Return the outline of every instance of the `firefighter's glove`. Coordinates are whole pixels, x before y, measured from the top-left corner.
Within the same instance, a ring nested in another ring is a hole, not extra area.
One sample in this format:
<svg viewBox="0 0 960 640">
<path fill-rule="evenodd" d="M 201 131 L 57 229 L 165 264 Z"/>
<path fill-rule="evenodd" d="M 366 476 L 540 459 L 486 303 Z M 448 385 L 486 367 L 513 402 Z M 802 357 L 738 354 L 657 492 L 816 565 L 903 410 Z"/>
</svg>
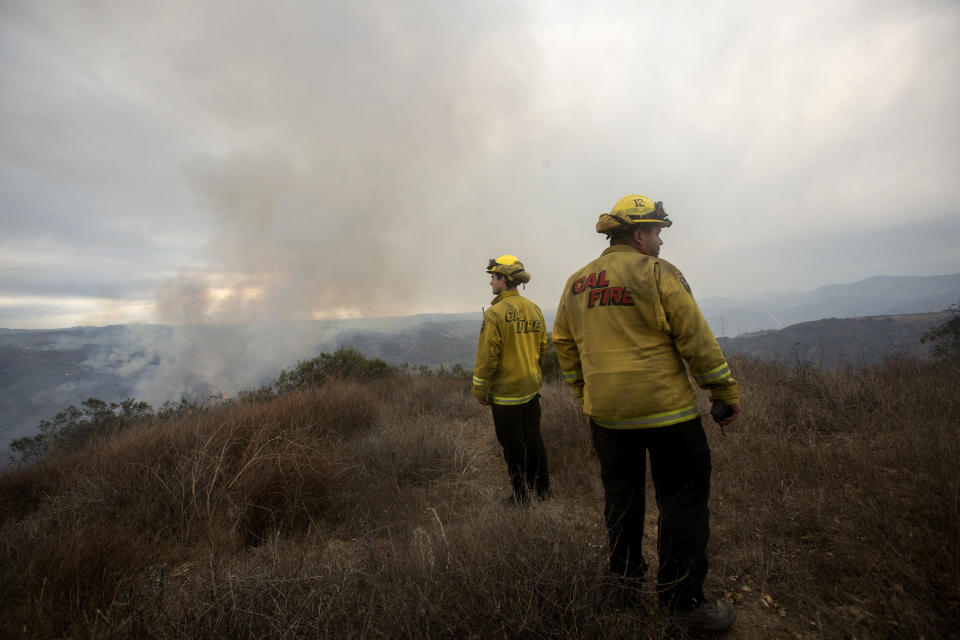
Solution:
<svg viewBox="0 0 960 640">
<path fill-rule="evenodd" d="M 582 382 L 579 383 L 572 386 L 573 391 L 582 408 L 584 403 L 584 386 Z"/>
<path fill-rule="evenodd" d="M 486 405 L 490 404 L 487 398 L 488 388 L 484 386 L 473 386 L 473 393 L 475 397 L 481 404 Z"/>
</svg>

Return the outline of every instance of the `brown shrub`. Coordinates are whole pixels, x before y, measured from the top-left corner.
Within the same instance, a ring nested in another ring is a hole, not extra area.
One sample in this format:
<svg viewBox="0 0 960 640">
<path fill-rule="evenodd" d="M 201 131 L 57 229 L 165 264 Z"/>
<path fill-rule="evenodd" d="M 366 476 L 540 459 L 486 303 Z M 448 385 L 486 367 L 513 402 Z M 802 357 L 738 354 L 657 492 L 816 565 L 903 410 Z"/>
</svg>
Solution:
<svg viewBox="0 0 960 640">
<path fill-rule="evenodd" d="M 337 382 L 266 401 L 235 404 L 152 424 L 91 443 L 86 449 L 30 467 L 1 472 L 0 628 L 21 637 L 569 637 L 576 638 L 661 637 L 667 632 L 646 586 L 650 613 L 618 607 L 607 581 L 598 472 L 584 418 L 568 390 L 551 384 L 544 387 L 542 429 L 552 469 L 554 499 L 525 510 L 506 510 L 499 504 L 508 484 L 487 408 L 477 405 L 463 381 L 404 376 L 368 383 Z M 742 614 L 729 637 L 950 637 L 960 604 L 960 476 L 955 472 L 960 449 L 958 373 L 940 365 L 902 360 L 880 366 L 828 371 L 750 361 L 733 363 L 743 389 L 744 417 L 725 431 L 706 425 L 714 457 L 710 590 L 737 600 Z"/>
</svg>

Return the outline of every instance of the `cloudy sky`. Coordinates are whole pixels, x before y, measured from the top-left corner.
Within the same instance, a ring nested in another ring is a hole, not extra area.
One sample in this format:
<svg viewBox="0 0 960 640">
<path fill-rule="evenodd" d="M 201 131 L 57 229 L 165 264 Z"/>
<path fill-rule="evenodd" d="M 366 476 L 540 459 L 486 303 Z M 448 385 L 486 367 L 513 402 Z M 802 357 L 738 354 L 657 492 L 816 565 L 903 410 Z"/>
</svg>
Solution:
<svg viewBox="0 0 960 640">
<path fill-rule="evenodd" d="M 598 215 L 624 194 L 641 193 L 663 201 L 675 225 L 665 233 L 662 256 L 681 267 L 699 298 L 769 290 L 803 290 L 875 276 L 960 273 L 960 3 L 950 0 L 779 3 L 761 2 L 360 1 L 350 2 L 3 0 L 0 14 L 0 328 L 39 328 L 136 322 L 174 323 L 272 321 L 478 310 L 491 298 L 483 268 L 488 258 L 514 252 L 534 275 L 525 293 L 544 307 L 555 307 L 566 276 L 602 251 L 605 239 L 592 230 Z"/>
</svg>

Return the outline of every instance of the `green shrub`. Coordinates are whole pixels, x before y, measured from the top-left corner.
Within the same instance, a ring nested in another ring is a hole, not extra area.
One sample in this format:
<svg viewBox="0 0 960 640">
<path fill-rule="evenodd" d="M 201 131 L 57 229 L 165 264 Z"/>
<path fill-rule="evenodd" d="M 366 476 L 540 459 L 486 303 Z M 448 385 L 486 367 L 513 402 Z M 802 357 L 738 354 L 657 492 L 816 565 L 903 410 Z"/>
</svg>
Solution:
<svg viewBox="0 0 960 640">
<path fill-rule="evenodd" d="M 332 354 L 322 353 L 317 357 L 306 361 L 298 361 L 294 367 L 282 371 L 272 385 L 277 395 L 320 385 L 328 379 L 346 379 L 366 381 L 388 377 L 395 373 L 396 369 L 380 358 L 368 359 L 353 347 L 341 347 Z"/>
<path fill-rule="evenodd" d="M 44 420 L 38 426 L 40 434 L 13 440 L 9 446 L 25 462 L 32 462 L 46 457 L 54 451 L 66 451 L 76 449 L 95 436 L 118 431 L 128 428 L 136 423 L 153 417 L 152 407 L 145 402 L 128 399 L 120 403 L 108 403 L 95 398 L 89 398 L 81 404 L 81 410 L 72 405 L 57 414 L 53 420 Z"/>
</svg>

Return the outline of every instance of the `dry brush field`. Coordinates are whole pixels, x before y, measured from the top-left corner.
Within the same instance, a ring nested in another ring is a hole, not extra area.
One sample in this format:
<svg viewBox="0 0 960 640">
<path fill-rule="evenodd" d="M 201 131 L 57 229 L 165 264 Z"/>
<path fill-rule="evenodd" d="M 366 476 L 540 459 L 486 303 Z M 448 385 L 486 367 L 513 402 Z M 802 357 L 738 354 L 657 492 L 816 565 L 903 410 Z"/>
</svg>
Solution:
<svg viewBox="0 0 960 640">
<path fill-rule="evenodd" d="M 336 380 L 274 398 L 240 401 L 153 422 L 94 441 L 81 450 L 0 474 L 0 634 L 12 638 L 640 638 L 685 637 L 657 612 L 652 586 L 645 595 L 648 608 L 624 608 L 609 594 L 598 469 L 583 418 L 569 391 L 552 382 L 543 388 L 543 430 L 553 477 L 553 499 L 522 510 L 503 506 L 509 487 L 488 409 L 474 403 L 466 381 L 406 373 L 371 382 Z M 722 434 L 709 424 L 714 467 L 708 593 L 730 597 L 740 614 L 728 638 L 946 638 L 960 636 L 960 373 L 946 365 L 902 360 L 832 372 L 745 360 L 733 364 L 744 391 L 745 416 Z M 652 499 L 647 540 L 652 553 L 656 522 Z"/>
</svg>

